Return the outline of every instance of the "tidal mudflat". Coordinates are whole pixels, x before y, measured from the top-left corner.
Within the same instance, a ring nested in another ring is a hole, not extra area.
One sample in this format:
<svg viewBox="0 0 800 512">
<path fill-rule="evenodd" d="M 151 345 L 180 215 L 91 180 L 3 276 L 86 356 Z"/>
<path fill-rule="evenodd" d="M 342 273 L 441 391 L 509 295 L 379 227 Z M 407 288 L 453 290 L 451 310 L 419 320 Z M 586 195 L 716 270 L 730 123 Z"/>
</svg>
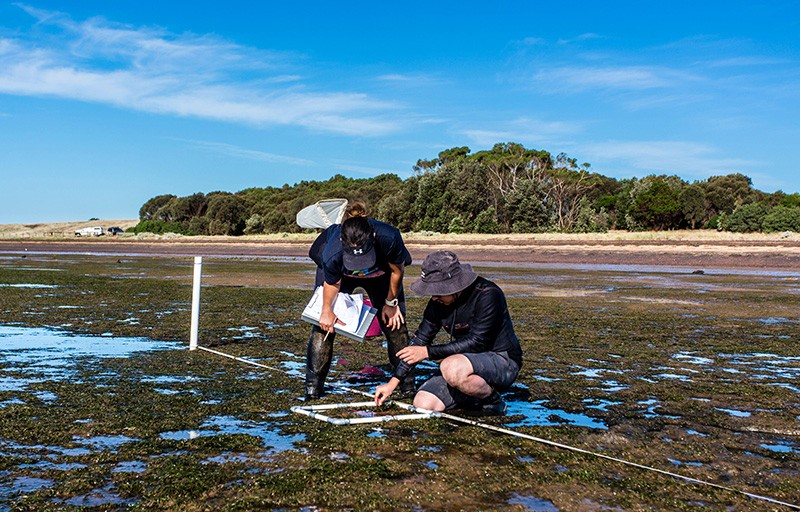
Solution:
<svg viewBox="0 0 800 512">
<path fill-rule="evenodd" d="M 192 262 L 186 257 L 4 254 L 0 262 L 0 510 L 40 510 L 74 508 L 160 510 L 339 509 L 490 510 L 782 510 L 786 508 L 724 490 L 694 484 L 606 460 L 438 419 L 338 427 L 289 412 L 298 401 L 308 328 L 298 317 L 314 276 L 310 264 L 255 258 L 205 259 L 199 344 L 275 368 L 263 370 L 208 353 L 187 351 Z M 526 268 L 485 266 L 477 269 L 503 286 L 526 356 L 518 384 L 506 394 L 510 415 L 485 422 L 542 438 L 787 502 L 800 504 L 800 272 L 734 271 L 647 267 Z M 337 338 L 332 378 L 367 392 L 386 377 L 385 350 L 380 339 L 357 342 Z M 413 326 L 425 304 L 421 298 L 409 297 L 409 321 Z M 330 394 L 324 402 L 363 400 L 340 392 Z M 421 379 L 433 369 L 424 364 Z"/>
</svg>

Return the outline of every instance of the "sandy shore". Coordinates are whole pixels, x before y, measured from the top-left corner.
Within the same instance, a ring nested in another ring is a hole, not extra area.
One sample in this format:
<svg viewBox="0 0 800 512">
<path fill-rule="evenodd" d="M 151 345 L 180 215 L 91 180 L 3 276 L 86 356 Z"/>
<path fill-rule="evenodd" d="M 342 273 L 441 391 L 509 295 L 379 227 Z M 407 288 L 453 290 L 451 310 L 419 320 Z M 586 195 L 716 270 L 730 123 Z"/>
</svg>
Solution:
<svg viewBox="0 0 800 512">
<path fill-rule="evenodd" d="M 464 262 L 514 264 L 579 264 L 671 266 L 699 269 L 716 268 L 800 271 L 800 235 L 791 233 L 777 234 L 735 234 L 710 231 L 677 231 L 640 233 L 614 232 L 598 234 L 470 235 L 438 235 L 411 233 L 403 235 L 415 261 L 419 262 L 431 251 L 444 248 L 456 251 Z M 124 236 L 115 237 L 79 238 L 37 236 L 0 239 L 0 253 L 85 253 L 131 255 L 192 255 L 242 257 L 272 256 L 305 258 L 315 234 L 280 234 L 236 237 Z"/>
</svg>

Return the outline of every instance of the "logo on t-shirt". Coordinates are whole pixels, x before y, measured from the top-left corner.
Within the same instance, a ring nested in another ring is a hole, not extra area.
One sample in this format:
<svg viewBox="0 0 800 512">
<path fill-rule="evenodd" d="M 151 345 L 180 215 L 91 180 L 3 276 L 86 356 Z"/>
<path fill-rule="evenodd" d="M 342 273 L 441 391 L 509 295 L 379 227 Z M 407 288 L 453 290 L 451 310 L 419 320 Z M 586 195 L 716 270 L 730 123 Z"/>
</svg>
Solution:
<svg viewBox="0 0 800 512">
<path fill-rule="evenodd" d="M 377 266 L 375 266 L 367 269 L 355 270 L 346 270 L 346 274 L 350 277 L 356 277 L 360 278 L 367 277 L 377 277 L 385 273 Z"/>
</svg>

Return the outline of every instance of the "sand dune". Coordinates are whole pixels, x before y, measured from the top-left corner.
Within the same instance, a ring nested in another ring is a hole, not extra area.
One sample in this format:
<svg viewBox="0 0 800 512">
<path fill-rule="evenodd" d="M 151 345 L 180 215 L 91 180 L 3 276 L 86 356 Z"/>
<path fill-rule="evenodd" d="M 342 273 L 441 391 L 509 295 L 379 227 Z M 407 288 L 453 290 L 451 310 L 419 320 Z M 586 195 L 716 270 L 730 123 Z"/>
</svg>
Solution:
<svg viewBox="0 0 800 512">
<path fill-rule="evenodd" d="M 87 227 L 97 226 L 101 226 L 106 229 L 112 226 L 116 226 L 124 229 L 134 226 L 138 223 L 138 219 L 106 220 L 102 219 L 100 220 L 94 220 L 66 222 L 53 222 L 21 224 L 0 224 L 0 238 L 52 238 L 73 237 L 76 230 Z"/>
</svg>

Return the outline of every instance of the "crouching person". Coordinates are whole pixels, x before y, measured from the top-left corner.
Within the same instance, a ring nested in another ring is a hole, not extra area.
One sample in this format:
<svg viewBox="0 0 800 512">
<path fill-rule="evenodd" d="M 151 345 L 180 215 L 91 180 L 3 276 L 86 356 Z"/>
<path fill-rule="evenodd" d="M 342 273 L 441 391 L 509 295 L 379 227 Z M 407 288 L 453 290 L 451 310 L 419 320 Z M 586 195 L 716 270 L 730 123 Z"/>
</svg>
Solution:
<svg viewBox="0 0 800 512">
<path fill-rule="evenodd" d="M 396 353 L 401 362 L 388 383 L 377 387 L 374 397 L 377 405 L 382 404 L 400 384 L 412 367 L 424 359 L 441 360 L 440 367 L 441 375 L 434 376 L 420 387 L 414 398 L 414 406 L 435 411 L 443 411 L 459 407 L 472 414 L 487 415 L 504 415 L 507 407 L 499 394 L 513 384 L 522 365 L 522 351 L 509 314 L 504 293 L 496 284 L 477 275 L 468 264 L 461 264 L 456 254 L 450 251 L 438 251 L 429 255 L 423 263 L 421 277 L 410 286 L 416 294 L 431 296 L 423 315 L 423 319 L 409 345 Z M 442 344 L 430 345 L 442 327 L 449 335 L 449 342 Z"/>
</svg>

